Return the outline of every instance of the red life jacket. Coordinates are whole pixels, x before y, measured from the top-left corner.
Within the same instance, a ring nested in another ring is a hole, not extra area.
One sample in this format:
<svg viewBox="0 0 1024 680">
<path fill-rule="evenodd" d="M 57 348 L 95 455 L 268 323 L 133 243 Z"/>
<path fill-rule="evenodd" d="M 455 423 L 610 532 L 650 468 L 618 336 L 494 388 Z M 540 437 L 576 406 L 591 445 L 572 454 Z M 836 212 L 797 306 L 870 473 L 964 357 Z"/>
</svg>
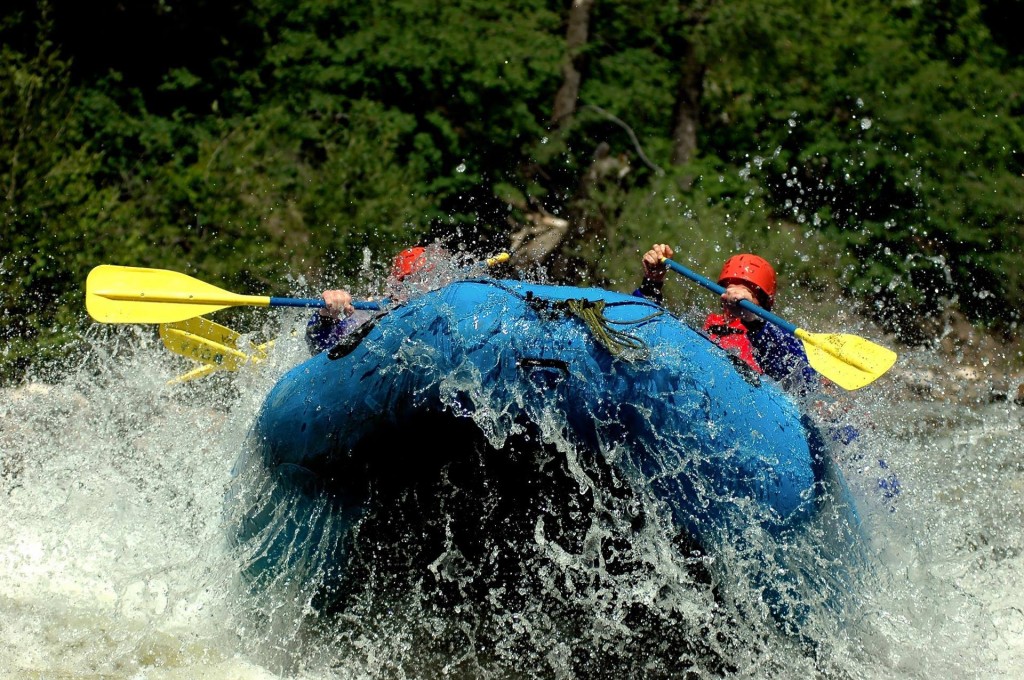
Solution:
<svg viewBox="0 0 1024 680">
<path fill-rule="evenodd" d="M 757 373 L 764 373 L 754 356 L 754 350 L 750 340 L 747 335 L 747 329 L 739 318 L 727 319 L 723 314 L 708 314 L 703 328 L 715 342 L 726 351 L 739 357 Z"/>
</svg>

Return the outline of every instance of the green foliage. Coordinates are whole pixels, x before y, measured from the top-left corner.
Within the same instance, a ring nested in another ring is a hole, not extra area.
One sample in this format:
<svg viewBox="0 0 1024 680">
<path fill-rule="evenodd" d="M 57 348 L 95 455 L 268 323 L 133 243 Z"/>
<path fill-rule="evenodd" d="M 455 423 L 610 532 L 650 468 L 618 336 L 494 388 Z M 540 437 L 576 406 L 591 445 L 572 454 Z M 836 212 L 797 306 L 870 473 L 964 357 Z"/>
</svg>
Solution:
<svg viewBox="0 0 1024 680">
<path fill-rule="evenodd" d="M 266 18 L 267 30 L 280 35 L 267 54 L 273 70 L 268 84 L 277 97 L 290 102 L 295 116 L 330 117 L 346 102 L 371 101 L 410 118 L 417 131 L 411 142 L 393 161 L 407 164 L 416 173 L 418 186 L 411 185 L 406 193 L 414 193 L 434 202 L 433 221 L 471 222 L 477 212 L 494 213 L 499 207 L 489 185 L 516 172 L 521 147 L 543 135 L 543 125 L 557 81 L 561 39 L 557 32 L 559 18 L 542 2 L 493 3 L 475 0 L 452 3 L 399 2 L 380 4 L 354 2 L 298 3 L 286 13 Z M 315 21 L 316 34 L 308 29 Z"/>
<path fill-rule="evenodd" d="M 368 257 L 382 270 L 390 254 L 407 244 L 441 238 L 473 252 L 506 248 L 510 229 L 541 208 L 574 226 L 560 254 L 566 281 L 633 290 L 642 253 L 654 242 L 671 243 L 693 269 L 713 275 L 724 257 L 737 250 L 757 251 L 776 262 L 783 282 L 805 291 L 850 295 L 907 342 L 929 341 L 926 320 L 955 305 L 979 323 L 1010 332 L 1020 323 L 1020 311 L 1002 301 L 1024 295 L 1020 266 L 1024 185 L 1024 54 L 1008 29 L 1021 14 L 1013 3 L 972 0 L 938 3 L 765 0 L 594 2 L 581 67 L 578 111 L 556 129 L 549 121 L 565 55 L 566 3 L 544 0 L 365 3 L 348 0 L 183 1 L 150 5 L 15 0 L 0 11 L 0 241 L 1 377 L 14 381 L 29 364 L 61 352 L 84 326 L 83 283 L 90 267 L 107 262 L 176 269 L 243 293 L 304 294 L 366 275 Z M 683 167 L 672 167 L 679 88 L 691 53 L 701 60 L 704 75 L 695 159 Z M 668 289 L 678 309 L 705 309 L 707 293 L 688 285 Z"/>
<path fill-rule="evenodd" d="M 77 95 L 69 85 L 69 64 L 46 38 L 47 22 L 39 23 L 39 50 L 30 54 L 15 52 L 5 44 L 0 49 L 0 182 L 3 193 L 3 218 L 0 224 L 0 281 L 4 282 L 0 299 L 0 340 L 5 348 L 0 356 L 0 372 L 23 370 L 31 361 L 57 349 L 81 324 L 82 295 L 76 282 L 84 280 L 87 263 L 103 255 L 94 238 L 98 224 L 117 198 L 113 192 L 93 182 L 101 161 L 99 150 L 81 138 L 79 121 L 74 116 Z"/>
<path fill-rule="evenodd" d="M 864 3 L 845 5 L 810 4 L 807 11 L 843 10 L 785 27 L 792 12 L 759 13 L 739 2 L 720 8 L 726 26 L 711 32 L 719 49 L 735 44 L 738 36 L 758 36 L 774 59 L 742 63 L 749 71 L 736 71 L 727 64 L 713 72 L 709 98 L 730 112 L 707 128 L 714 150 L 729 159 L 746 146 L 752 176 L 769 191 L 773 212 L 801 224 L 811 224 L 855 257 L 843 281 L 848 291 L 869 303 L 880 321 L 909 340 L 923 341 L 913 320 L 921 314 L 936 314 L 951 301 L 958 301 L 973 318 L 1015 324 L 1020 313 L 998 309 L 996 301 L 1011 293 L 1014 278 L 1005 276 L 1001 254 L 1020 248 L 1012 224 L 1020 224 L 1021 212 L 1011 198 L 1020 195 L 1020 71 L 999 71 L 999 51 L 990 42 L 976 2 L 946 4 L 941 12 L 902 12 L 886 4 Z M 772 4 L 772 10 L 796 6 L 784 2 Z"/>
</svg>

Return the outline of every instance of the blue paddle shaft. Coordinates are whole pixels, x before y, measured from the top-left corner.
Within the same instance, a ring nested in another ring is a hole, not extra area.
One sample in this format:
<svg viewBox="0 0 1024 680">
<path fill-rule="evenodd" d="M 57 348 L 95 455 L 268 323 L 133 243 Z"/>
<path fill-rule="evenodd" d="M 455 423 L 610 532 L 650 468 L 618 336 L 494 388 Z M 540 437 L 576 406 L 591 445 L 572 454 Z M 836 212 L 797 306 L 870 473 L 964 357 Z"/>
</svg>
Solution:
<svg viewBox="0 0 1024 680">
<path fill-rule="evenodd" d="M 687 277 L 711 291 L 720 295 L 725 292 L 725 288 L 720 285 L 701 275 L 670 259 L 663 259 L 664 264 L 675 271 Z M 778 316 L 746 300 L 739 300 L 738 307 L 753 313 L 792 334 L 796 334 L 797 327 Z"/>
<path fill-rule="evenodd" d="M 322 308 L 326 306 L 325 301 L 321 298 L 312 299 L 308 298 L 297 298 L 269 297 L 269 306 L 296 307 L 311 307 Z M 352 304 L 355 309 L 360 310 L 382 310 L 382 303 L 365 301 L 353 301 Z"/>
<path fill-rule="evenodd" d="M 300 307 L 311 307 L 322 308 L 327 305 L 323 299 L 269 297 L 269 306 Z M 368 310 L 379 311 L 391 304 L 391 299 L 384 299 L 379 302 L 361 301 L 353 301 L 352 304 L 355 310 Z M 509 255 L 502 253 L 497 256 L 490 258 L 483 263 L 488 266 L 499 264 L 507 260 Z M 479 266 L 481 262 L 477 262 L 462 268 L 467 271 Z"/>
</svg>

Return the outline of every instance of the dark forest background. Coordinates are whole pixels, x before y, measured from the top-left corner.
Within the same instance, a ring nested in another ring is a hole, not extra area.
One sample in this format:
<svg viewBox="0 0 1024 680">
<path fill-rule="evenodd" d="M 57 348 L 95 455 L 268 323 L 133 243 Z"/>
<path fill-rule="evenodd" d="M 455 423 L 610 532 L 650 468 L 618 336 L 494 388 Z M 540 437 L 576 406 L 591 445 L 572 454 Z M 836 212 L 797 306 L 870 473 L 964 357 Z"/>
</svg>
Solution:
<svg viewBox="0 0 1024 680">
<path fill-rule="evenodd" d="M 31 364 L 65 353 L 87 324 L 83 285 L 90 268 L 104 263 L 173 269 L 236 292 L 264 295 L 315 294 L 324 284 L 360 286 L 385 269 L 392 254 L 409 243 L 439 241 L 470 258 L 510 250 L 513 270 L 557 282 L 629 291 L 637 284 L 640 254 L 656 241 L 674 245 L 679 262 L 713 277 L 728 253 L 757 251 L 777 263 L 783 288 L 777 312 L 803 322 L 801 300 L 834 299 L 871 319 L 896 342 L 921 346 L 934 341 L 952 311 L 999 337 L 1015 338 L 1021 321 L 1024 172 L 1024 3 L 1014 1 L 638 0 L 392 0 L 6 0 L 0 10 L 0 343 L 0 378 L 16 382 Z M 681 306 L 696 286 L 683 282 L 668 293 Z M 822 317 L 814 330 L 843 331 L 841 322 Z M 705 290 L 692 299 L 714 304 Z"/>
</svg>

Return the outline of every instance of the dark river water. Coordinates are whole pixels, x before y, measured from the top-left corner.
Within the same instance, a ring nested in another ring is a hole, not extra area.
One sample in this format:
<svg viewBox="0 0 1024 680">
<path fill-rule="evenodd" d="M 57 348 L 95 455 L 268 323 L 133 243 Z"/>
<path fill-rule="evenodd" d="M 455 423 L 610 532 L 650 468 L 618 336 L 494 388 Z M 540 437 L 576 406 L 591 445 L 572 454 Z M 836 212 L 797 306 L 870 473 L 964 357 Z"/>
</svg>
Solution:
<svg viewBox="0 0 1024 680">
<path fill-rule="evenodd" d="M 492 564 L 487 553 L 471 557 L 444 533 L 465 532 L 466 508 L 448 497 L 402 501 L 376 521 L 416 524 L 419 507 L 440 539 L 426 546 L 395 529 L 395 545 L 376 545 L 357 571 L 356 594 L 345 608 L 325 613 L 310 604 L 300 584 L 281 584 L 260 596 L 258 613 L 238 582 L 238 558 L 225 539 L 224 495 L 250 423 L 274 381 L 306 356 L 301 339 L 281 330 L 268 362 L 180 384 L 168 382 L 193 366 L 163 347 L 149 328 L 98 328 L 88 355 L 70 357 L 60 376 L 4 391 L 0 412 L 0 677 L 166 679 L 493 677 L 502 678 L 678 677 L 687 668 L 693 677 L 788 678 L 1024 678 L 1024 410 L 1009 402 L 971 405 L 907 395 L 890 375 L 853 395 L 849 417 L 863 433 L 858 443 L 834 452 L 859 503 L 871 566 L 854 580 L 855 614 L 838 622 L 814 617 L 810 640 L 789 638 L 747 606 L 755 594 L 737 592 L 735 609 L 723 609 L 715 564 L 697 565 L 656 520 L 637 525 L 636 516 L 657 512 L 601 490 L 599 470 L 575 470 L 599 501 L 565 512 L 585 530 L 571 541 L 538 518 L 521 537 L 522 560 L 484 588 L 478 575 Z M 587 539 L 623 544 L 625 567 L 596 559 Z M 877 487 L 879 458 L 899 480 L 901 492 L 893 504 Z M 901 370 L 934 364 L 935 356 L 902 355 Z M 401 563 L 406 569 L 375 570 L 374 562 Z M 439 432 L 430 445 L 445 446 Z"/>
</svg>

